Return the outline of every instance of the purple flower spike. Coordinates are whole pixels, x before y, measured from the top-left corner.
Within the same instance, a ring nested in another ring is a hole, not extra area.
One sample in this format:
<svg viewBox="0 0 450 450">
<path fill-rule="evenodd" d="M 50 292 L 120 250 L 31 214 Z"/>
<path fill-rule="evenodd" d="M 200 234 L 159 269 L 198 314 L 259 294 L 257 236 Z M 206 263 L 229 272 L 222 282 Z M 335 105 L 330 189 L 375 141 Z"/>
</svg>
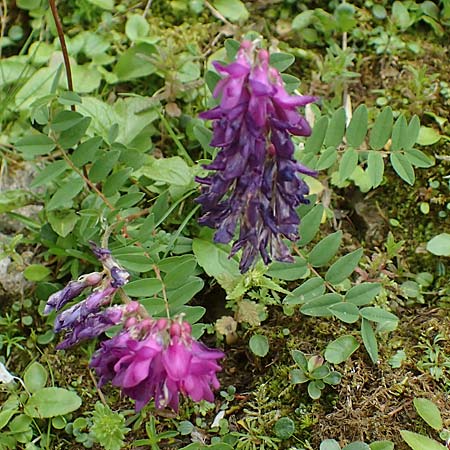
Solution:
<svg viewBox="0 0 450 450">
<path fill-rule="evenodd" d="M 69 282 L 63 289 L 51 295 L 48 300 L 44 310 L 44 314 L 49 314 L 53 310 L 59 310 L 68 302 L 81 294 L 82 291 L 88 287 L 92 287 L 98 285 L 101 281 L 103 277 L 102 273 L 95 272 L 93 273 L 81 276 L 78 280 Z"/>
<path fill-rule="evenodd" d="M 100 307 L 110 301 L 111 296 L 115 293 L 116 289 L 110 286 L 100 290 L 95 291 L 84 300 L 61 312 L 55 319 L 54 328 L 55 333 L 59 332 L 64 329 L 71 328 L 73 329 L 78 326 L 84 323 L 88 316 L 99 311 Z"/>
<path fill-rule="evenodd" d="M 292 261 L 289 249 L 283 241 L 284 237 L 294 242 L 299 238 L 298 229 L 300 220 L 295 209 L 302 203 L 307 203 L 308 187 L 300 175 L 316 175 L 313 171 L 296 162 L 293 156 L 295 148 L 290 135 L 309 136 L 311 129 L 305 118 L 297 111 L 298 107 L 316 101 L 315 97 L 309 96 L 289 95 L 284 88 L 280 73 L 269 65 L 269 53 L 262 49 L 255 52 L 251 42 L 244 40 L 237 55 L 236 61 L 226 66 L 215 62 L 214 67 L 223 77 L 218 83 L 214 92 L 215 97 L 221 96 L 220 105 L 199 115 L 202 119 L 213 120 L 214 132 L 211 145 L 220 148 L 215 160 L 205 168 L 215 172 L 204 178 L 197 178 L 197 182 L 202 185 L 201 194 L 196 201 L 202 205 L 202 215 L 199 222 L 216 230 L 214 242 L 225 243 L 233 241 L 237 227 L 240 234 L 233 244 L 231 255 L 242 249 L 240 268 L 243 273 L 253 266 L 259 253 L 266 265 L 273 259 L 280 261 Z"/>
<path fill-rule="evenodd" d="M 191 337 L 191 327 L 188 323 L 177 320 L 170 321 L 165 319 L 153 320 L 146 319 L 145 327 L 135 324 L 109 340 L 102 343 L 100 348 L 94 355 L 91 364 L 100 378 L 99 387 L 110 381 L 113 385 L 121 388 L 123 393 L 136 401 L 136 410 L 140 411 L 153 397 L 157 409 L 168 407 L 178 410 L 179 393 L 189 396 L 195 401 L 205 400 L 214 401 L 212 389 L 216 389 L 220 386 L 215 374 L 222 369 L 216 362 L 225 356 L 221 351 L 209 349 Z M 145 328 L 147 333 L 138 338 Z"/>
<path fill-rule="evenodd" d="M 84 340 L 96 338 L 111 327 L 120 323 L 122 318 L 123 309 L 121 306 L 109 307 L 103 311 L 91 314 L 88 315 L 83 321 L 75 323 L 67 338 L 57 345 L 58 350 L 66 349 Z"/>
</svg>

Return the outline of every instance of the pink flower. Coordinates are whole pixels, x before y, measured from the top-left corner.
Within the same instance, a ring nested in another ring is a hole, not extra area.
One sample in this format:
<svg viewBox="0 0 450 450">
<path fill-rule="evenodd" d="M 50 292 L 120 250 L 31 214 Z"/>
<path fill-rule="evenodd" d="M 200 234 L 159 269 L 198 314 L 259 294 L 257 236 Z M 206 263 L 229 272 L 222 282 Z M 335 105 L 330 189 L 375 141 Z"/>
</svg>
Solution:
<svg viewBox="0 0 450 450">
<path fill-rule="evenodd" d="M 115 386 L 120 387 L 123 393 L 136 401 L 136 409 L 140 410 L 153 398 L 158 409 L 168 406 L 177 411 L 180 392 L 195 401 L 205 400 L 214 401 L 213 389 L 219 388 L 219 382 L 215 374 L 222 369 L 216 362 L 225 356 L 221 351 L 210 349 L 198 342 L 192 337 L 190 324 L 177 319 L 171 321 L 164 319 L 155 320 L 146 319 L 139 322 L 129 322 L 130 326 L 115 337 L 103 343 L 92 359 L 91 364 L 100 378 L 99 387 L 110 381 Z"/>
</svg>

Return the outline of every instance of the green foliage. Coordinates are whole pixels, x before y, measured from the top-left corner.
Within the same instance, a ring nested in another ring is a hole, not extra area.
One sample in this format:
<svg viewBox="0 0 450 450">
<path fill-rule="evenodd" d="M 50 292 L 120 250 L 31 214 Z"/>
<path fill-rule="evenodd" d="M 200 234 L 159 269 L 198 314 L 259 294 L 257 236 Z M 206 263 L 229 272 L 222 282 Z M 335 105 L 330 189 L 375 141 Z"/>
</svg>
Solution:
<svg viewBox="0 0 450 450">
<path fill-rule="evenodd" d="M 314 400 L 319 399 L 326 384 L 333 385 L 339 384 L 341 380 L 341 375 L 339 372 L 331 370 L 329 365 L 325 362 L 323 358 L 319 356 L 311 356 L 308 360 L 306 357 L 300 350 L 292 350 L 292 356 L 297 366 L 297 367 L 290 371 L 290 380 L 292 384 L 299 384 L 308 383 L 307 388 L 308 395 Z"/>
<path fill-rule="evenodd" d="M 90 431 L 96 442 L 100 443 L 105 450 L 119 450 L 123 447 L 125 435 L 130 429 L 125 426 L 125 419 L 123 415 L 111 410 L 108 405 L 103 405 L 97 401 L 95 409 L 92 414 L 92 421 L 93 423 Z"/>
<path fill-rule="evenodd" d="M 338 187 L 342 187 L 353 181 L 364 192 L 382 185 L 386 159 L 388 156 L 395 173 L 410 185 L 414 184 L 415 178 L 414 167 L 425 168 L 434 165 L 434 160 L 429 155 L 413 147 L 419 140 L 420 123 L 416 115 L 408 123 L 403 114 L 399 114 L 394 124 L 392 109 L 388 107 L 381 110 L 374 123 L 367 139 L 368 119 L 368 111 L 366 105 L 360 105 L 355 111 L 346 129 L 345 124 L 345 113 L 343 108 L 338 109 L 329 119 L 325 116 L 318 118 L 314 127 L 312 135 L 306 140 L 305 149 L 301 156 L 304 162 L 317 170 L 328 170 L 332 180 Z"/>
</svg>

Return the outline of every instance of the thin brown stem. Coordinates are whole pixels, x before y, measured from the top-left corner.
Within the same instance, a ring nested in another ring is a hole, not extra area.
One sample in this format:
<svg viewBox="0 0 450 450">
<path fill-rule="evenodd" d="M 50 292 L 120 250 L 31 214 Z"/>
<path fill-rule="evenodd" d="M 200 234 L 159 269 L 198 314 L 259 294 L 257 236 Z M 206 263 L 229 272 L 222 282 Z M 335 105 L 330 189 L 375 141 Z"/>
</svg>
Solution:
<svg viewBox="0 0 450 450">
<path fill-rule="evenodd" d="M 71 168 L 73 170 L 82 178 L 85 182 L 102 200 L 108 208 L 112 211 L 116 210 L 114 207 L 105 196 L 95 185 L 91 180 L 89 180 L 79 168 L 75 166 L 65 151 L 65 150 L 60 147 L 59 149 L 61 152 L 64 159 Z"/>
<path fill-rule="evenodd" d="M 74 92 L 73 85 L 72 74 L 71 70 L 70 61 L 65 40 L 62 24 L 60 19 L 56 5 L 55 0 L 49 0 L 49 3 L 57 30 L 58 36 L 60 43 L 63 56 L 66 73 L 67 80 L 68 90 Z M 76 110 L 75 105 L 71 105 L 72 112 Z"/>
</svg>

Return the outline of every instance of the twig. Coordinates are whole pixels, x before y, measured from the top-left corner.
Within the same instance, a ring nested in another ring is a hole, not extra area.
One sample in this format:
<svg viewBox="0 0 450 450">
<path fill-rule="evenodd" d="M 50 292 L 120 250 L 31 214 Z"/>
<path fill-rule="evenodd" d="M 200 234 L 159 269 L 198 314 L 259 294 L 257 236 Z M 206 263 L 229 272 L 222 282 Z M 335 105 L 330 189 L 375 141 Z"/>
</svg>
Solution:
<svg viewBox="0 0 450 450">
<path fill-rule="evenodd" d="M 151 7 L 152 1 L 154 0 L 148 0 L 143 13 L 143 15 L 144 19 L 147 15 Z"/>
<path fill-rule="evenodd" d="M 226 24 L 232 27 L 234 27 L 234 25 L 230 22 L 213 6 L 206 0 L 204 2 L 204 3 L 207 8 L 211 11 L 212 15 L 222 21 Z"/>
<path fill-rule="evenodd" d="M 156 278 L 161 282 L 162 286 L 162 293 L 165 305 L 166 313 L 168 318 L 170 319 L 170 315 L 169 304 L 167 296 L 166 287 L 162 279 L 159 267 L 155 264 L 151 266 L 156 275 Z"/>
<path fill-rule="evenodd" d="M 106 399 L 105 398 L 100 388 L 99 388 L 96 380 L 90 369 L 88 369 L 88 371 L 89 375 L 95 386 L 98 394 L 101 401 L 104 405 L 107 405 Z"/>
<path fill-rule="evenodd" d="M 73 170 L 82 178 L 85 182 L 102 200 L 105 204 L 112 212 L 115 208 L 109 201 L 101 191 L 97 188 L 93 182 L 86 177 L 82 171 L 75 166 L 65 151 L 61 146 L 59 149 L 61 152 L 64 159 L 71 168 Z"/>
<path fill-rule="evenodd" d="M 68 90 L 74 92 L 73 85 L 72 75 L 69 57 L 65 40 L 62 24 L 56 7 L 55 0 L 49 0 L 49 2 L 52 13 L 56 27 L 63 55 L 64 62 L 66 73 L 67 80 Z M 71 105 L 71 110 L 74 111 L 76 110 L 75 105 Z"/>
</svg>

